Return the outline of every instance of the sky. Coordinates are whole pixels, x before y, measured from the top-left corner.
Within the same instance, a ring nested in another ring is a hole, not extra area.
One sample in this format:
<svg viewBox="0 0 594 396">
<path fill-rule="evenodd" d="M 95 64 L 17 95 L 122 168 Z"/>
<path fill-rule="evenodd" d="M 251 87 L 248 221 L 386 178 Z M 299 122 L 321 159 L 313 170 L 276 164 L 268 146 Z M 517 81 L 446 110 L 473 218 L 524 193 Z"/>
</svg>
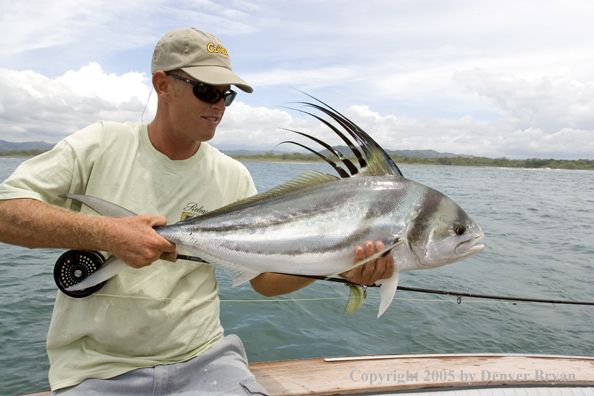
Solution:
<svg viewBox="0 0 594 396">
<path fill-rule="evenodd" d="M 211 144 L 221 148 L 273 149 L 279 142 L 296 137 L 282 128 L 312 133 L 333 145 L 341 143 L 326 127 L 292 109 L 303 107 L 298 102 L 311 101 L 302 91 L 324 101 L 350 118 L 387 150 L 432 150 L 477 156 L 519 158 L 594 159 L 594 3 L 590 0 L 539 1 L 521 0 L 424 0 L 362 1 L 316 0 L 166 1 L 156 0 L 98 1 L 76 0 L 29 1 L 0 0 L 0 140 L 54 142 L 96 121 L 150 122 L 156 110 L 156 97 L 151 93 L 150 62 L 155 43 L 168 31 L 182 27 L 195 27 L 218 36 L 229 52 L 234 71 L 255 88 L 252 94 L 239 93 L 235 103 L 228 108 Z"/>
</svg>

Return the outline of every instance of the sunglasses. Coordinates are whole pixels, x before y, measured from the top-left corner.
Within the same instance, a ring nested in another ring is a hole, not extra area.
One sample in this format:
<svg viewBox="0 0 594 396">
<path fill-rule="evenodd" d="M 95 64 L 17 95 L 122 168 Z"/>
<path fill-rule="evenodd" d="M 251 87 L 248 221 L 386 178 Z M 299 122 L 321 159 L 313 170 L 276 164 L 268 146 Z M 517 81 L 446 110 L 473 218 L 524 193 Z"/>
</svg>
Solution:
<svg viewBox="0 0 594 396">
<path fill-rule="evenodd" d="M 231 90 L 224 92 L 213 86 L 200 82 L 195 81 L 170 73 L 165 73 L 168 75 L 177 79 L 184 81 L 193 85 L 193 92 L 196 97 L 202 101 L 212 104 L 219 102 L 223 97 L 224 99 L 225 106 L 230 106 L 234 100 L 238 92 Z"/>
</svg>

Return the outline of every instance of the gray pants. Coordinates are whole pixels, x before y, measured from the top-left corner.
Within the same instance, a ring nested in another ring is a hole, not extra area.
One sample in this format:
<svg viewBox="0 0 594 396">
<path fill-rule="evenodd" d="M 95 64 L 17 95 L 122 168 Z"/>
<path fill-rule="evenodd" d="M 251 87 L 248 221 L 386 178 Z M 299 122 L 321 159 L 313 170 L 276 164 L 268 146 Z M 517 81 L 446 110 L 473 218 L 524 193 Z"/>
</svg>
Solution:
<svg viewBox="0 0 594 396">
<path fill-rule="evenodd" d="M 243 345 L 238 336 L 229 335 L 205 353 L 187 362 L 137 369 L 107 380 L 87 379 L 76 386 L 59 390 L 51 394 L 51 396 L 90 396 L 97 395 L 148 396 L 161 396 L 173 394 L 192 395 L 222 396 L 233 395 L 268 395 L 267 391 L 257 382 L 253 374 L 249 371 L 247 359 Z"/>
</svg>

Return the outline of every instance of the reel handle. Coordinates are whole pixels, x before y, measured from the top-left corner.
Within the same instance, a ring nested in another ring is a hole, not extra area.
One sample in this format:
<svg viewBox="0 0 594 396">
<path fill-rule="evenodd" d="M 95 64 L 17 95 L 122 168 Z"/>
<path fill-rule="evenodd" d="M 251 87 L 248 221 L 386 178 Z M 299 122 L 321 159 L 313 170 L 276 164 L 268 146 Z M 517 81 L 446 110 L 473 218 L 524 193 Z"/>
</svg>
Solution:
<svg viewBox="0 0 594 396">
<path fill-rule="evenodd" d="M 92 287 L 78 291 L 67 291 L 66 289 L 80 282 L 98 270 L 105 261 L 104 255 L 96 251 L 84 250 L 69 250 L 59 257 L 54 267 L 54 279 L 58 287 L 62 292 L 70 297 L 77 298 L 87 297 L 102 288 L 106 281 Z"/>
</svg>

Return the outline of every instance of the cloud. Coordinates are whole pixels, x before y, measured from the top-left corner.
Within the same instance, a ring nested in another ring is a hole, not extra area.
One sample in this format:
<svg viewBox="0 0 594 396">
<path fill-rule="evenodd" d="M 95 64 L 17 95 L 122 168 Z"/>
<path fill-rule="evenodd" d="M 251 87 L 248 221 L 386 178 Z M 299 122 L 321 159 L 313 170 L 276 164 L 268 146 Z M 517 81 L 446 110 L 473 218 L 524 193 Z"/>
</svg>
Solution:
<svg viewBox="0 0 594 396">
<path fill-rule="evenodd" d="M 592 158 L 594 148 L 593 83 L 576 81 L 566 74 L 532 77 L 493 73 L 478 69 L 456 73 L 453 79 L 467 90 L 467 94 L 484 101 L 485 105 L 500 113 L 500 118 L 488 121 L 478 120 L 469 115 L 455 118 L 397 116 L 392 114 L 382 115 L 366 104 L 353 105 L 341 111 L 387 149 L 427 149 L 479 156 L 518 158 L 534 157 L 545 158 Z M 0 128 L 2 139 L 15 141 L 40 140 L 54 142 L 98 120 L 106 120 L 140 122 L 149 92 L 149 81 L 144 73 L 132 72 L 119 75 L 105 73 L 97 63 L 91 63 L 76 71 L 71 70 L 53 79 L 31 71 L 0 70 Z M 228 110 L 212 144 L 222 146 L 247 146 L 270 150 L 283 140 L 297 140 L 313 148 L 321 148 L 314 143 L 282 129 L 295 130 L 313 135 L 333 145 L 344 143 L 329 130 L 311 117 L 286 109 L 273 109 L 261 106 L 252 106 L 237 100 Z M 143 117 L 144 122 L 150 122 L 156 110 L 156 97 L 154 93 Z M 283 146 L 283 151 L 292 146 Z"/>
<path fill-rule="evenodd" d="M 149 94 L 149 89 L 146 84 L 146 76 L 141 73 L 132 72 L 119 76 L 104 73 L 99 64 L 91 63 L 77 71 L 68 71 L 62 76 L 52 79 L 31 71 L 20 71 L 0 69 L 0 89 L 3 93 L 0 97 L 0 130 L 3 140 L 19 141 L 32 140 L 42 140 L 54 142 L 98 120 L 139 121 Z M 153 97 L 144 119 L 152 119 L 156 105 Z"/>
<path fill-rule="evenodd" d="M 319 134 L 322 126 L 312 124 L 306 119 L 297 115 L 284 110 L 270 109 L 263 107 L 252 107 L 241 102 L 235 102 L 226 110 L 223 121 L 217 130 L 215 138 L 210 142 L 214 145 L 231 146 L 252 146 L 262 149 L 272 150 L 276 145 L 285 140 L 293 140 L 295 135 L 282 129 L 291 129 L 309 133 Z M 295 147 L 286 146 L 281 150 L 293 151 Z"/>
<path fill-rule="evenodd" d="M 594 151 L 594 130 L 565 127 L 551 133 L 537 127 L 523 127 L 515 118 L 504 118 L 493 121 L 478 121 L 469 116 L 453 119 L 430 118 L 426 119 L 413 119 L 406 117 L 397 117 L 392 115 L 382 116 L 372 111 L 366 106 L 351 106 L 345 114 L 354 122 L 373 136 L 383 147 L 391 149 L 426 149 L 495 158 L 501 157 L 516 158 L 562 158 L 567 159 L 592 158 Z"/>
<path fill-rule="evenodd" d="M 466 88 L 468 92 L 473 93 L 484 99 L 497 108 L 504 114 L 517 121 L 519 126 L 526 128 L 539 128 L 548 133 L 554 134 L 565 128 L 570 128 L 580 130 L 594 130 L 594 81 L 585 82 L 574 79 L 569 72 L 547 75 L 531 75 L 519 76 L 501 73 L 489 73 L 481 68 L 473 70 L 455 73 L 454 80 Z"/>
</svg>

